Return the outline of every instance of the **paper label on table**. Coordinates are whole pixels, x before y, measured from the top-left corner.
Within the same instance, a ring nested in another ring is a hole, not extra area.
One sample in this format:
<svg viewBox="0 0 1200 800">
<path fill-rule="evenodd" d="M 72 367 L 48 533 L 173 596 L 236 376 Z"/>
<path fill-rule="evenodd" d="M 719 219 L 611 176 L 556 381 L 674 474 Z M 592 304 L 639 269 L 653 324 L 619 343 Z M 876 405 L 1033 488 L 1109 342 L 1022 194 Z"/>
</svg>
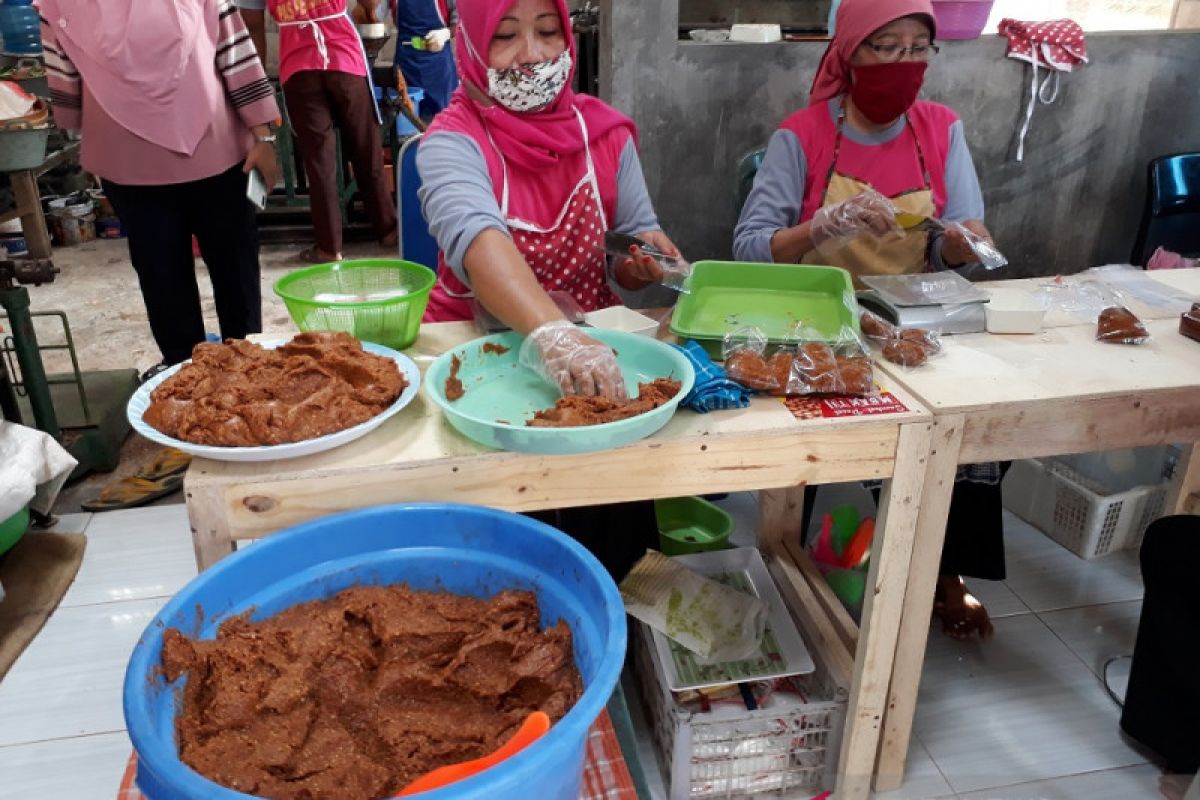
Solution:
<svg viewBox="0 0 1200 800">
<path fill-rule="evenodd" d="M 882 415 L 909 412 L 908 408 L 891 393 L 883 392 L 877 396 L 861 397 L 792 397 L 784 398 L 783 402 L 795 417 L 801 420 L 827 418 L 839 418 Z"/>
</svg>

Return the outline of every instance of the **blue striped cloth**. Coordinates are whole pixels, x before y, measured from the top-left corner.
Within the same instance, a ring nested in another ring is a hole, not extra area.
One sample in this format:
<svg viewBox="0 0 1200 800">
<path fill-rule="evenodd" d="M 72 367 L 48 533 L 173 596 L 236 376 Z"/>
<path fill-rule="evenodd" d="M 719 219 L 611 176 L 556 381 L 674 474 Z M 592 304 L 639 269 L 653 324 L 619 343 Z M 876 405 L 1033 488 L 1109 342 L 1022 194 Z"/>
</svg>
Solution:
<svg viewBox="0 0 1200 800">
<path fill-rule="evenodd" d="M 727 378 L 724 368 L 713 362 L 702 346 L 690 339 L 684 346 L 673 345 L 687 357 L 692 364 L 695 372 L 695 383 L 693 388 L 680 403 L 702 414 L 712 410 L 743 408 L 750 404 L 750 392 L 737 383 Z"/>
</svg>

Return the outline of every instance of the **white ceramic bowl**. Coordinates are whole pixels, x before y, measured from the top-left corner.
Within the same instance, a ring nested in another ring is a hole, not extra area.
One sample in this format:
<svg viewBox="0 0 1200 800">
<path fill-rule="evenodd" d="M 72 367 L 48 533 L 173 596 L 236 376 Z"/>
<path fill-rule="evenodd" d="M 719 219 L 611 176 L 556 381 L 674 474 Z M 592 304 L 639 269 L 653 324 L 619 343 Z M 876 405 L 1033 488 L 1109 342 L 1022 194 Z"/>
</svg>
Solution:
<svg viewBox="0 0 1200 800">
<path fill-rule="evenodd" d="M 989 300 L 985 307 L 987 332 L 999 334 L 1038 334 L 1042 329 L 1045 310 L 1030 293 L 1019 289 L 1005 289 L 988 289 Z"/>
</svg>

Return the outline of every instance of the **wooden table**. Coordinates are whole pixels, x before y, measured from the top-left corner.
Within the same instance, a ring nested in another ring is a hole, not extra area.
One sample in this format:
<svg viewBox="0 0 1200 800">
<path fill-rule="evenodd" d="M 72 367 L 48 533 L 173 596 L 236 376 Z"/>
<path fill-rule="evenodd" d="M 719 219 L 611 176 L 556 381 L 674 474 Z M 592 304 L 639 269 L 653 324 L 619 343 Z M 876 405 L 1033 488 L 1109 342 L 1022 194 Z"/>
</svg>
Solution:
<svg viewBox="0 0 1200 800">
<path fill-rule="evenodd" d="M 963 464 L 1172 443 L 1187 443 L 1177 483 L 1177 498 L 1167 508 L 1198 510 L 1196 492 L 1200 490 L 1200 460 L 1195 443 L 1200 440 L 1200 344 L 1178 334 L 1178 313 L 1132 303 L 1153 337 L 1140 347 L 1095 342 L 1095 324 L 1066 323 L 1031 336 L 975 334 L 948 337 L 944 353 L 924 367 L 908 370 L 885 364 L 883 369 L 936 414 L 933 446 L 927 466 L 922 501 L 875 785 L 878 790 L 894 789 L 902 783 L 952 487 L 957 466 Z M 1150 273 L 1155 279 L 1200 298 L 1200 269 Z M 1045 280 L 1005 283 L 1034 285 Z"/>
<path fill-rule="evenodd" d="M 486 450 L 456 432 L 424 394 L 370 435 L 333 451 L 299 459 L 252 465 L 195 459 L 185 479 L 185 492 L 198 565 L 202 570 L 232 552 L 235 540 L 255 539 L 314 517 L 377 504 L 419 500 L 473 503 L 520 511 L 609 503 L 724 491 L 762 490 L 759 544 L 809 643 L 826 664 L 838 686 L 850 688 L 839 770 L 839 798 L 865 798 L 874 768 L 933 425 L 931 416 L 911 395 L 885 378 L 884 383 L 910 411 L 878 416 L 798 420 L 779 399 L 757 398 L 747 409 L 698 414 L 683 409 L 656 435 L 627 447 L 582 455 L 548 456 Z M 861 634 L 800 550 L 798 533 L 805 484 L 875 479 L 886 480 Z M 424 325 L 420 338 L 408 352 L 423 369 L 440 354 L 477 336 L 469 323 Z"/>
</svg>

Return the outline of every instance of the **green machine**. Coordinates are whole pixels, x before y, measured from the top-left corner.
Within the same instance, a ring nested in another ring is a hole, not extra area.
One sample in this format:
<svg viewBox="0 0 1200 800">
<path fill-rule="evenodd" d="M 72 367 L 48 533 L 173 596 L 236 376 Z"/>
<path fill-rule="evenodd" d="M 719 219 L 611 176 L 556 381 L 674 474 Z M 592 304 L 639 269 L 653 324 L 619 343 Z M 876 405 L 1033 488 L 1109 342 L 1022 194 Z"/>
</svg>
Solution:
<svg viewBox="0 0 1200 800">
<path fill-rule="evenodd" d="M 4 312 L 0 350 L 0 414 L 4 419 L 38 428 L 55 437 L 80 463 L 70 477 L 73 481 L 93 471 L 108 472 L 117 467 L 121 445 L 130 431 L 125 411 L 128 400 L 138 386 L 137 372 L 134 368 L 81 372 L 66 314 L 60 311 L 31 312 L 28 286 L 52 282 L 58 270 L 49 259 L 0 260 L 0 307 Z M 63 343 L 40 344 L 34 326 L 35 317 L 58 318 L 63 332 Z M 69 354 L 71 372 L 46 374 L 42 353 L 61 350 Z"/>
</svg>

